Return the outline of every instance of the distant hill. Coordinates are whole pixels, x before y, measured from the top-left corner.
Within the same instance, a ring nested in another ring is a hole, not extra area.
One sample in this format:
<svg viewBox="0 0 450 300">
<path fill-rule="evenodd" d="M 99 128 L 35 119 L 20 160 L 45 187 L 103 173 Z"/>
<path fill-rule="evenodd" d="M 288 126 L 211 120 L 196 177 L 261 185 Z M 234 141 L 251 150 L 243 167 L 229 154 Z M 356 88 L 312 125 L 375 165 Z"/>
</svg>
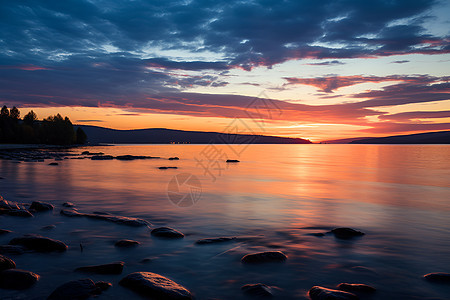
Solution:
<svg viewBox="0 0 450 300">
<path fill-rule="evenodd" d="M 332 140 L 321 141 L 320 143 L 323 144 L 348 144 L 354 141 L 364 139 L 368 139 L 371 137 L 355 137 L 353 138 L 348 138 Z"/>
<path fill-rule="evenodd" d="M 214 132 L 188 131 L 156 128 L 133 130 L 117 130 L 95 126 L 83 125 L 75 125 L 75 127 L 81 127 L 87 136 L 89 143 L 134 144 L 159 144 L 180 143 L 203 144 L 213 143 L 218 144 L 282 144 L 312 144 L 309 140 L 298 138 L 289 138 L 272 136 L 233 134 L 225 134 Z"/>
<path fill-rule="evenodd" d="M 375 138 L 371 138 L 356 140 L 349 143 L 354 144 L 450 144 L 450 131 L 442 131 L 438 132 L 422 133 L 419 134 L 403 135 L 385 137 Z"/>
</svg>

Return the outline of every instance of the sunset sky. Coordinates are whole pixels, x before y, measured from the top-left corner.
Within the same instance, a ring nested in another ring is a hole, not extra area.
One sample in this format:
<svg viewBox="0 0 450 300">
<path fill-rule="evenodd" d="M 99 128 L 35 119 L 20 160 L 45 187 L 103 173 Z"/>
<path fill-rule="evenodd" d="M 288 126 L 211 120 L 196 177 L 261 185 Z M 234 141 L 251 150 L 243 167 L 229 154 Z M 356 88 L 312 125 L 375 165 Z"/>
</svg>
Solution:
<svg viewBox="0 0 450 300">
<path fill-rule="evenodd" d="M 1 0 L 0 5 L 0 104 L 19 107 L 23 115 L 32 108 L 41 119 L 57 112 L 69 116 L 73 123 L 123 129 L 148 128 L 164 128 L 224 132 L 235 119 L 241 120 L 239 132 L 308 138 L 315 141 L 363 136 L 381 136 L 429 131 L 450 130 L 450 1 L 409 0 L 361 1 L 283 1 L 279 0 L 223 1 L 63 0 Z"/>
</svg>

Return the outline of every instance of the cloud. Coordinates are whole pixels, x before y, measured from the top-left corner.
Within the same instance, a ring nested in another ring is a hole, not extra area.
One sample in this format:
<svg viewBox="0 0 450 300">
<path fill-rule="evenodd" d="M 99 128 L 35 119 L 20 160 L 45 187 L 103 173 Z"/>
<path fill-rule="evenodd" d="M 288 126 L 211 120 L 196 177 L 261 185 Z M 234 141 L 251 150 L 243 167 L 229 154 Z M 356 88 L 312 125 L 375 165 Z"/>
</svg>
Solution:
<svg viewBox="0 0 450 300">
<path fill-rule="evenodd" d="M 411 62 L 408 60 L 395 60 L 397 61 L 393 61 L 390 63 L 401 64 Z"/>
<path fill-rule="evenodd" d="M 76 123 L 84 123 L 99 122 L 104 122 L 104 120 L 75 120 Z"/>
<path fill-rule="evenodd" d="M 450 111 L 413 111 L 411 112 L 407 112 L 392 114 L 380 115 L 378 118 L 382 120 L 407 121 L 415 120 L 419 119 L 423 119 L 446 118 L 450 118 Z"/>
<path fill-rule="evenodd" d="M 306 65 L 326 66 L 338 65 L 342 65 L 346 64 L 342 62 L 337 60 L 333 60 L 331 61 L 327 61 L 316 63 L 310 63 Z"/>
</svg>

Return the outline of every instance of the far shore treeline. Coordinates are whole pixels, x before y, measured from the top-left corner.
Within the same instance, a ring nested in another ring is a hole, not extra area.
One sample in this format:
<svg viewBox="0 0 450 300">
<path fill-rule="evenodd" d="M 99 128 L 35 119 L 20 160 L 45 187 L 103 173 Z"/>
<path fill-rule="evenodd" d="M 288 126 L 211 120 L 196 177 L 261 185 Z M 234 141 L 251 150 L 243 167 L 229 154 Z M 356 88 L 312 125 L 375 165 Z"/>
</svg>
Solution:
<svg viewBox="0 0 450 300">
<path fill-rule="evenodd" d="M 0 117 L 0 143 L 36 144 L 65 145 L 82 144 L 86 143 L 87 137 L 83 130 L 79 128 L 75 131 L 73 126 L 68 117 L 63 117 L 59 114 L 45 118 L 41 121 L 38 120 L 36 113 L 31 110 L 21 120 L 19 108 L 13 107 L 10 110 L 6 105 L 1 108 Z"/>
</svg>

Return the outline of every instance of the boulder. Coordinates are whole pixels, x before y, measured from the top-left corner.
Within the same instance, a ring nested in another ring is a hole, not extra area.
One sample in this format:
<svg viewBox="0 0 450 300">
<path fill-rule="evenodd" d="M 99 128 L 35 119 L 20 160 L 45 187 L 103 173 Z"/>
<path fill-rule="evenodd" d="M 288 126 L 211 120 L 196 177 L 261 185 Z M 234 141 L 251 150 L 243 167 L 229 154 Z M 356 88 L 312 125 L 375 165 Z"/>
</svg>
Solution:
<svg viewBox="0 0 450 300">
<path fill-rule="evenodd" d="M 70 217 L 85 217 L 93 219 L 97 219 L 112 222 L 119 224 L 137 227 L 146 226 L 150 226 L 149 222 L 143 219 L 136 218 L 130 217 L 118 216 L 101 213 L 102 214 L 90 213 L 81 213 L 74 209 L 62 209 L 60 214 Z"/>
<path fill-rule="evenodd" d="M 0 254 L 9 254 L 18 255 L 22 254 L 26 252 L 26 250 L 24 247 L 17 245 L 0 245 Z"/>
<path fill-rule="evenodd" d="M 172 228 L 168 227 L 158 227 L 160 228 L 156 228 L 151 231 L 151 234 L 158 237 L 171 238 L 183 238 L 184 236 L 184 234 Z"/>
<path fill-rule="evenodd" d="M 197 239 L 196 244 L 202 245 L 207 244 L 211 244 L 227 242 L 236 240 L 236 237 L 219 237 L 217 238 L 210 238 L 198 240 Z"/>
<path fill-rule="evenodd" d="M 247 295 L 261 298 L 264 297 L 273 297 L 272 288 L 264 284 L 258 283 L 256 284 L 247 284 L 241 287 L 242 292 Z"/>
<path fill-rule="evenodd" d="M 450 284 L 450 273 L 437 272 L 435 273 L 431 273 L 424 275 L 424 278 L 429 281 L 432 282 L 441 283 L 445 283 Z"/>
<path fill-rule="evenodd" d="M 330 289 L 318 286 L 315 286 L 310 289 L 308 293 L 309 297 L 313 300 L 355 300 L 359 299 L 356 295 L 348 292 Z"/>
<path fill-rule="evenodd" d="M 92 296 L 98 295 L 104 290 L 111 286 L 109 283 L 102 281 L 95 283 L 90 279 L 86 278 L 87 279 L 81 279 L 68 282 L 63 284 L 54 290 L 46 300 L 76 300 L 87 299 Z"/>
<path fill-rule="evenodd" d="M 4 214 L 12 216 L 29 217 L 33 217 L 33 215 L 21 204 L 19 204 L 13 201 L 9 201 L 0 196 L 0 215 Z"/>
<path fill-rule="evenodd" d="M 334 234 L 336 238 L 343 239 L 350 239 L 356 237 L 358 237 L 364 235 L 364 233 L 351 228 L 336 228 L 330 231 Z"/>
<path fill-rule="evenodd" d="M 115 245 L 117 247 L 125 247 L 123 248 L 129 247 L 133 247 L 138 245 L 141 244 L 137 241 L 125 239 L 124 239 L 116 242 Z"/>
<path fill-rule="evenodd" d="M 53 210 L 54 206 L 51 204 L 38 201 L 34 201 L 30 206 L 30 209 L 38 212 L 45 211 Z"/>
<path fill-rule="evenodd" d="M 256 263 L 277 262 L 282 262 L 286 261 L 287 257 L 285 254 L 280 251 L 268 251 L 266 252 L 262 252 L 245 255 L 241 260 L 242 263 L 247 263 L 251 264 Z"/>
<path fill-rule="evenodd" d="M 365 284 L 356 284 L 342 283 L 337 286 L 339 288 L 338 289 L 349 292 L 353 292 L 372 293 L 376 291 L 377 290 L 373 287 Z"/>
<path fill-rule="evenodd" d="M 12 239 L 9 243 L 11 245 L 19 245 L 25 247 L 26 249 L 33 250 L 39 252 L 54 252 L 52 251 L 61 252 L 66 251 L 68 247 L 67 245 L 60 241 L 38 235 L 24 235 L 24 236 Z"/>
<path fill-rule="evenodd" d="M 77 268 L 75 271 L 86 272 L 86 273 L 107 274 L 121 274 L 123 270 L 124 264 L 124 262 L 116 262 L 114 263 L 104 264 L 100 265 L 86 266 Z"/>
<path fill-rule="evenodd" d="M 148 297 L 152 297 L 155 299 L 181 300 L 188 299 L 193 299 L 192 295 L 186 288 L 175 282 L 161 275 L 155 273 L 147 272 L 136 272 L 128 275 L 121 280 L 119 284 L 136 292 L 144 296 Z"/>
<path fill-rule="evenodd" d="M 9 269 L 0 272 L 0 288 L 7 289 L 21 290 L 29 288 L 33 285 L 39 280 L 40 276 L 32 272 L 23 270 L 15 269 Z"/>
<path fill-rule="evenodd" d="M 5 256 L 1 255 L 0 256 L 0 271 L 3 271 L 9 269 L 14 269 L 16 266 L 15 262 L 9 258 Z"/>
</svg>

